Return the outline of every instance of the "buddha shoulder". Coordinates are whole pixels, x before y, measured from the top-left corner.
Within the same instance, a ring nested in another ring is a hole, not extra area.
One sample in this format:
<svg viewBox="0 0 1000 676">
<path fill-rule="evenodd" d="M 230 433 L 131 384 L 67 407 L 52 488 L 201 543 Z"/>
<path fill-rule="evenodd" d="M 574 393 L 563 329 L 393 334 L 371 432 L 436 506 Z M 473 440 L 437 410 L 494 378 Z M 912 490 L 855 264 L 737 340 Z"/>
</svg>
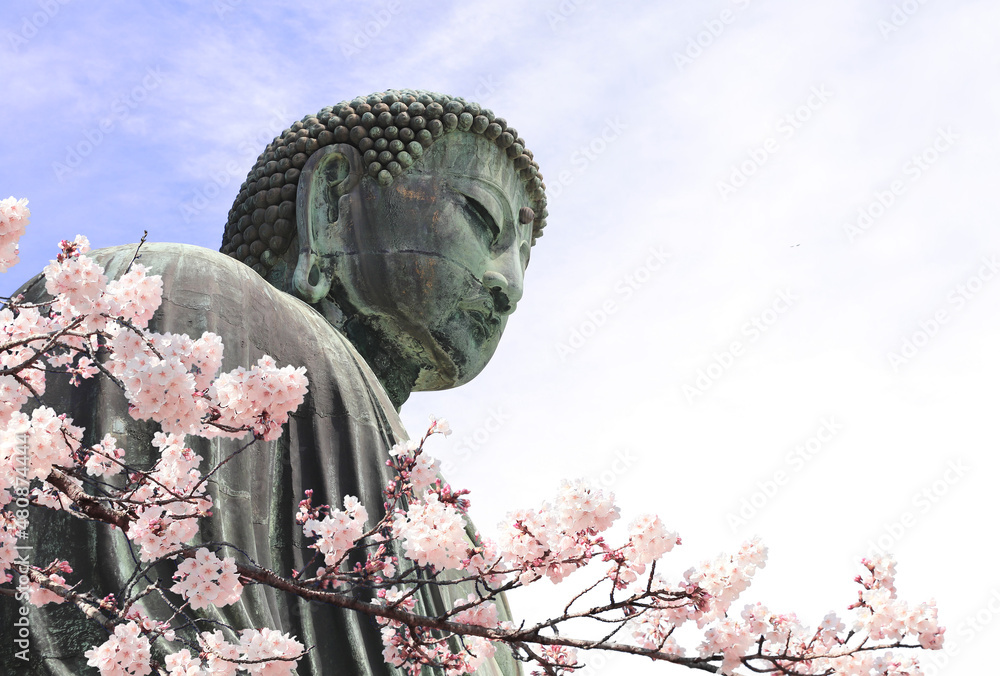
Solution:
<svg viewBox="0 0 1000 676">
<path fill-rule="evenodd" d="M 296 353 L 323 345 L 323 349 L 345 345 L 342 336 L 315 310 L 299 299 L 272 286 L 258 274 L 241 262 L 216 251 L 192 245 L 169 243 L 144 243 L 141 247 L 131 244 L 95 250 L 88 253 L 104 270 L 109 280 L 119 278 L 131 265 L 141 264 L 149 275 L 160 275 L 163 284 L 162 302 L 149 325 L 150 330 L 158 332 L 185 333 L 195 338 L 208 330 L 223 337 L 227 351 L 239 350 L 238 341 L 246 352 L 243 362 L 259 351 L 276 357 L 282 355 L 296 363 L 301 355 Z M 19 290 L 29 299 L 40 299 L 46 295 L 44 277 L 39 274 Z"/>
</svg>

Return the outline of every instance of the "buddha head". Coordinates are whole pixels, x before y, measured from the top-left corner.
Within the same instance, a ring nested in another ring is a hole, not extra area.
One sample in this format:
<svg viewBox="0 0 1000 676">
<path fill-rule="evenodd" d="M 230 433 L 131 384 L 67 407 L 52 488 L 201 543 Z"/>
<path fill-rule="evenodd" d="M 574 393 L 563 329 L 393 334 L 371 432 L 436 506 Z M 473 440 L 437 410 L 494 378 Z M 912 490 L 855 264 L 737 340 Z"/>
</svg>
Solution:
<svg viewBox="0 0 1000 676">
<path fill-rule="evenodd" d="M 546 222 L 544 187 L 537 165 L 514 128 L 475 103 L 430 92 L 391 90 L 329 107 L 294 124 L 268 146 L 245 181 L 230 213 L 221 251 L 244 262 L 276 286 L 314 306 L 351 341 L 372 368 L 397 406 L 413 391 L 447 389 L 467 382 L 483 370 L 522 294 L 524 274 L 534 244 Z"/>
</svg>

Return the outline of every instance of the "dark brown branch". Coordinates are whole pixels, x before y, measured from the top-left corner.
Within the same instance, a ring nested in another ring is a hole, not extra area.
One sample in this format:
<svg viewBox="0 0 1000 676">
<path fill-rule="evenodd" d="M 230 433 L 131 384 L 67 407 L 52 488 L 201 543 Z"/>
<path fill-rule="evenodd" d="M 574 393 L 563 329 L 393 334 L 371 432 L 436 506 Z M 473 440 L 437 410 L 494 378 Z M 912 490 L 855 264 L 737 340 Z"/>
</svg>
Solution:
<svg viewBox="0 0 1000 676">
<path fill-rule="evenodd" d="M 610 643 L 596 644 L 592 641 L 542 635 L 538 633 L 541 627 L 533 627 L 526 630 L 509 631 L 427 617 L 390 606 L 368 602 L 342 594 L 306 588 L 265 569 L 237 564 L 237 571 L 242 577 L 303 598 L 361 612 L 367 615 L 397 621 L 409 626 L 418 626 L 462 635 L 477 636 L 491 640 L 512 644 L 525 642 L 543 645 L 558 645 L 582 649 L 597 649 L 637 655 L 656 660 L 669 662 L 715 673 L 716 669 L 708 662 L 716 658 L 687 658 L 620 643 Z"/>
<path fill-rule="evenodd" d="M 145 242 L 149 232 L 145 229 L 139 243 L 138 243 L 135 251 L 132 258 L 122 274 L 122 276 L 128 273 L 132 266 L 139 256 L 139 251 L 141 247 Z"/>
<path fill-rule="evenodd" d="M 65 472 L 57 468 L 53 468 L 48 476 L 46 481 L 68 496 L 81 512 L 95 520 L 101 521 L 119 527 L 125 532 L 132 520 L 126 512 L 114 509 L 102 504 L 99 500 L 83 491 L 80 487 L 73 483 Z"/>
</svg>

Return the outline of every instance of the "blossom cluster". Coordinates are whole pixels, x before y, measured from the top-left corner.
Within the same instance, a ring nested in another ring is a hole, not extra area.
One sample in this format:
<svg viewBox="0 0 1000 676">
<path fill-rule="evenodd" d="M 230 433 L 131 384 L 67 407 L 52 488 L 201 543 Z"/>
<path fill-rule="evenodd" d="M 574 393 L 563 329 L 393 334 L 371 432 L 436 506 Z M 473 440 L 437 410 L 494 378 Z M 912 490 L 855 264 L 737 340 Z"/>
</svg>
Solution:
<svg viewBox="0 0 1000 676">
<path fill-rule="evenodd" d="M 467 558 L 471 544 L 465 532 L 465 521 L 463 516 L 454 505 L 442 501 L 438 493 L 428 493 L 424 501 L 411 504 L 407 510 L 396 514 L 392 526 L 393 535 L 403 543 L 407 557 L 421 566 L 430 566 L 440 570 L 451 568 L 460 568 L 463 561 Z"/>
<path fill-rule="evenodd" d="M 563 671 L 572 672 L 578 664 L 578 654 L 576 649 L 560 645 L 546 645 L 540 647 L 538 651 L 541 658 L 550 666 L 561 667 Z M 532 676 L 544 676 L 547 672 L 539 670 L 532 671 Z"/>
<path fill-rule="evenodd" d="M 348 495 L 344 499 L 344 510 L 331 510 L 321 519 L 309 517 L 305 504 L 300 505 L 300 520 L 303 524 L 303 531 L 306 536 L 317 538 L 316 542 L 308 546 L 323 554 L 326 566 L 336 566 L 346 554 L 364 534 L 365 524 L 368 519 L 368 513 L 357 498 Z"/>
<path fill-rule="evenodd" d="M 692 569 L 685 576 L 687 586 L 694 584 L 701 594 L 701 602 L 693 606 L 668 604 L 635 620 L 636 637 L 644 647 L 664 646 L 661 650 L 683 655 L 670 634 L 685 621 L 693 618 L 702 627 L 710 623 L 699 649 L 700 656 L 722 655 L 721 672 L 730 675 L 742 664 L 753 664 L 756 671 L 808 674 L 834 673 L 855 676 L 918 674 L 912 658 L 894 658 L 890 651 L 880 656 L 855 652 L 868 642 L 877 645 L 901 645 L 905 637 L 916 637 L 924 648 L 933 649 L 942 647 L 944 628 L 938 625 L 936 608 L 933 603 L 923 603 L 913 608 L 895 598 L 892 575 L 895 563 L 887 557 L 861 561 L 870 574 L 856 578 L 863 586 L 858 602 L 852 606 L 856 611 L 854 627 L 845 635 L 845 622 L 835 613 L 829 613 L 817 627 L 806 626 L 793 614 L 775 614 L 760 603 L 746 605 L 738 618 L 725 612 L 740 588 L 747 586 L 754 570 L 764 564 L 766 553 L 756 540 L 745 544 L 735 556 L 718 558 Z"/>
<path fill-rule="evenodd" d="M 405 440 L 394 445 L 389 452 L 391 458 L 390 463 L 399 474 L 401 481 L 406 482 L 414 495 L 419 496 L 424 494 L 437 482 L 441 464 L 431 456 L 423 451 L 421 442 L 414 440 Z M 446 429 L 450 433 L 447 423 L 435 420 L 430 429 Z M 440 428 L 442 422 L 446 427 Z"/>
<path fill-rule="evenodd" d="M 218 336 L 208 333 L 195 340 L 185 335 L 146 332 L 145 327 L 161 301 L 162 281 L 135 262 L 119 279 L 109 282 L 102 268 L 86 255 L 91 248 L 86 237 L 78 236 L 73 240 L 60 242 L 60 254 L 44 269 L 45 287 L 55 298 L 47 305 L 20 306 L 16 300 L 0 312 L 0 383 L 0 507 L 12 501 L 13 476 L 44 482 L 53 468 L 73 468 L 79 459 L 89 475 L 107 479 L 125 469 L 124 452 L 110 434 L 86 452 L 81 447 L 83 430 L 50 408 L 41 405 L 29 415 L 20 411 L 31 395 L 44 395 L 46 366 L 72 374 L 73 379 L 93 377 L 99 371 L 92 358 L 99 348 L 108 355 L 104 367 L 122 386 L 134 418 L 157 421 L 170 438 L 158 436 L 152 445 L 160 450 L 160 460 L 151 471 L 133 473 L 122 499 L 139 503 L 127 532 L 140 547 L 141 560 L 153 561 L 193 538 L 198 529 L 195 517 L 208 511 L 211 504 L 203 489 L 192 494 L 202 481 L 198 467 L 203 459 L 184 446 L 181 434 L 244 436 L 249 431 L 259 438 L 276 439 L 290 411 L 302 403 L 307 384 L 303 368 L 278 368 L 272 359 L 263 356 L 255 367 L 218 375 L 224 349 Z M 2 207 L 3 231 L 19 237 L 27 218 L 25 203 L 5 200 Z M 36 503 L 58 509 L 70 504 L 44 483 L 41 490 L 35 489 Z M 23 455 L 31 460 L 27 469 L 12 466 Z M 68 482 L 78 484 L 80 480 L 70 476 Z"/>
<path fill-rule="evenodd" d="M 767 549 L 757 537 L 744 543 L 734 555 L 721 555 L 688 570 L 685 574 L 685 587 L 695 586 L 706 594 L 705 600 L 696 611 L 696 619 L 700 628 L 709 622 L 724 616 L 732 603 L 749 587 L 753 576 L 758 569 L 765 566 L 767 557 Z"/>
<path fill-rule="evenodd" d="M 186 335 L 147 333 L 143 336 L 119 329 L 108 345 L 117 357 L 109 370 L 121 380 L 131 404 L 130 415 L 136 419 L 151 419 L 159 423 L 164 431 L 180 434 L 193 434 L 208 438 L 216 436 L 242 437 L 248 428 L 259 438 L 270 440 L 278 438 L 289 413 L 303 402 L 307 384 L 304 368 L 278 367 L 272 358 L 264 355 L 250 370 L 243 367 L 216 376 L 222 363 L 223 345 L 220 336 L 208 332 L 195 340 Z"/>
<path fill-rule="evenodd" d="M 83 430 L 72 424 L 72 420 L 62 415 L 57 415 L 53 409 L 43 406 L 35 409 L 30 415 L 19 412 L 13 414 L 4 427 L 0 428 L 0 454 L 11 458 L 16 463 L 19 456 L 28 458 L 27 473 L 29 479 L 46 479 L 53 467 L 67 467 L 73 463 L 73 451 L 82 439 Z M 0 504 L 10 500 L 0 497 Z M 25 453 L 22 445 L 27 442 L 27 452 Z"/>
<path fill-rule="evenodd" d="M 102 268 L 89 256 L 89 240 L 81 236 L 60 243 L 60 253 L 44 270 L 45 289 L 54 299 L 28 306 L 18 297 L 0 309 L 0 508 L 16 501 L 20 515 L 30 503 L 54 509 L 81 508 L 80 496 L 85 496 L 90 518 L 125 527 L 125 535 L 138 546 L 139 560 L 150 563 L 180 554 L 199 531 L 197 518 L 212 508 L 200 468 L 203 459 L 185 444 L 183 434 L 277 439 L 288 416 L 303 400 L 307 384 L 303 368 L 279 367 L 266 355 L 253 368 L 217 375 L 222 362 L 222 340 L 209 333 L 195 340 L 185 335 L 157 334 L 145 329 L 161 301 L 162 281 L 135 261 L 120 278 L 109 282 Z M 47 406 L 37 406 L 29 414 L 20 411 L 30 397 L 45 394 L 45 369 L 69 373 L 71 385 L 99 374 L 98 353 L 108 374 L 123 388 L 133 417 L 157 421 L 163 430 L 151 442 L 158 454 L 152 468 L 138 469 L 126 463 L 126 453 L 111 434 L 85 449 L 85 430 Z M 105 676 L 152 673 L 150 639 L 159 636 L 173 642 L 175 634 L 168 624 L 152 621 L 135 605 L 108 597 L 99 602 L 101 611 L 118 620 L 107 642 L 86 652 L 87 662 Z M 239 644 L 228 644 L 220 633 L 198 637 L 208 658 L 203 674 L 246 673 L 272 675 L 291 674 L 305 647 L 290 637 L 266 629 L 242 633 Z M 237 602 L 242 590 L 234 558 L 221 559 L 204 547 L 180 562 L 173 588 L 194 610 Z M 28 215 L 25 201 L 0 201 L 0 272 L 17 261 L 17 239 L 23 234 Z M 25 583 L 25 570 L 19 565 L 27 603 L 43 605 L 77 598 L 63 574 L 72 572 L 68 565 L 33 570 L 48 580 L 47 588 L 34 581 Z M 0 512 L 0 581 L 9 581 L 26 522 L 14 518 L 13 506 Z M 105 480 L 124 473 L 126 478 L 115 484 L 96 483 L 97 493 L 88 497 L 83 485 L 87 476 Z"/>
<path fill-rule="evenodd" d="M 23 198 L 19 200 L 10 197 L 0 201 L 0 272 L 4 272 L 10 267 L 19 262 L 18 241 L 24 234 L 30 215 L 30 211 L 27 207 L 27 200 Z"/>
<path fill-rule="evenodd" d="M 619 510 L 614 503 L 614 496 L 581 480 L 562 482 L 554 503 L 544 503 L 537 509 L 524 509 L 508 514 L 500 529 L 497 542 L 502 558 L 514 568 L 521 570 L 521 583 L 528 583 L 544 575 L 556 584 L 586 563 L 598 549 L 602 551 L 603 540 L 596 536 L 609 528 L 619 517 Z"/>
<path fill-rule="evenodd" d="M 222 359 L 222 343 L 218 336 L 208 333 L 195 340 L 185 335 L 150 333 L 144 336 L 132 331 L 118 330 L 108 344 L 116 357 L 108 370 L 121 381 L 130 404 L 129 413 L 135 419 L 151 419 L 159 423 L 164 431 L 176 434 L 199 433 L 203 431 L 203 421 L 209 413 L 210 401 L 202 394 L 220 366 Z"/>
<path fill-rule="evenodd" d="M 460 650 L 454 650 L 444 641 L 430 639 L 430 633 L 396 620 L 378 618 L 384 647 L 383 657 L 387 664 L 405 668 L 412 674 L 419 674 L 421 665 L 433 665 L 444 669 L 446 676 L 460 676 L 474 673 L 485 662 L 494 656 L 496 648 L 492 641 L 478 636 L 463 636 Z M 489 627 L 501 626 L 495 605 L 471 594 L 467 599 L 460 599 L 455 602 L 455 608 L 466 607 L 452 616 L 454 622 Z M 411 613 L 415 608 L 414 598 L 395 588 L 379 592 L 379 600 L 387 606 L 399 607 Z"/>
<path fill-rule="evenodd" d="M 178 581 L 171 587 L 171 591 L 182 595 L 195 610 L 215 605 L 220 607 L 234 603 L 241 597 L 243 585 L 240 583 L 234 557 L 222 559 L 206 548 L 198 548 L 194 557 L 188 558 L 181 562 L 173 578 Z"/>
<path fill-rule="evenodd" d="M 99 332 L 108 332 L 109 337 L 123 328 L 110 320 L 116 317 L 122 322 L 132 319 L 140 329 L 160 304 L 162 283 L 158 277 L 146 277 L 144 268 L 137 264 L 120 280 L 109 285 L 103 271 L 92 259 L 82 255 L 90 249 L 87 238 L 79 236 L 72 241 L 61 241 L 61 253 L 44 269 L 46 290 L 55 296 L 45 314 L 40 307 L 4 308 L 0 313 L 0 366 L 10 372 L 0 376 L 0 427 L 27 402 L 31 394 L 41 396 L 45 393 L 44 366 L 39 359 L 42 351 L 48 352 L 49 365 L 64 368 L 76 377 L 90 377 L 98 373 L 88 352 L 98 344 Z M 137 306 L 139 296 L 144 301 Z"/>
<path fill-rule="evenodd" d="M 638 580 L 646 571 L 647 566 L 672 550 L 674 546 L 680 543 L 680 538 L 673 532 L 668 530 L 659 517 L 655 515 L 641 515 L 629 524 L 629 541 L 623 548 L 608 553 L 605 558 L 613 563 L 607 574 L 614 580 L 616 588 L 623 589 Z"/>
<path fill-rule="evenodd" d="M 270 629 L 254 630 L 249 629 L 241 631 L 238 644 L 227 641 L 222 631 L 206 632 L 200 635 L 199 642 L 204 659 L 192 656 L 190 651 L 186 648 L 166 656 L 165 663 L 168 676 L 233 676 L 241 670 L 253 676 L 292 676 L 297 658 L 303 654 L 304 646 L 286 634 Z"/>
<path fill-rule="evenodd" d="M 109 639 L 104 643 L 85 652 L 88 665 L 99 668 L 101 676 L 144 676 L 151 673 L 150 660 L 150 642 L 134 621 L 117 626 Z"/>
<path fill-rule="evenodd" d="M 304 367 L 294 368 L 290 366 L 279 368 L 271 357 L 265 356 L 259 359 L 255 367 L 247 370 L 242 367 L 218 377 L 209 391 L 210 398 L 217 402 L 220 409 L 218 424 L 233 428 L 251 427 L 256 437 L 269 441 L 279 438 L 289 413 L 297 408 L 303 402 L 307 387 Z"/>
<path fill-rule="evenodd" d="M 0 348 L 0 370 L 15 370 L 25 364 L 31 364 L 32 368 L 21 368 L 15 373 L 0 374 L 0 426 L 5 426 L 13 414 L 26 404 L 31 394 L 43 395 L 45 390 L 44 370 L 34 364 L 52 322 L 36 308 L 23 308 L 16 315 L 8 308 L 2 308 L 0 315 Z"/>
<path fill-rule="evenodd" d="M 88 473 L 95 476 L 106 478 L 120 473 L 123 468 L 124 450 L 118 447 L 117 440 L 111 434 L 106 434 L 100 443 L 91 447 L 91 451 L 84 465 Z"/>
<path fill-rule="evenodd" d="M 17 543 L 18 539 L 18 528 L 13 514 L 9 511 L 3 509 L 0 513 L 0 583 L 10 582 L 13 577 L 8 571 L 18 557 Z"/>
<path fill-rule="evenodd" d="M 60 604 L 65 601 L 64 597 L 42 586 L 39 582 L 32 581 L 28 583 L 29 595 L 28 601 L 33 605 L 40 606 L 50 603 L 56 604 Z M 73 572 L 67 561 L 54 561 L 48 568 L 47 578 L 49 582 L 65 588 L 66 580 L 63 576 L 57 573 L 60 572 L 69 574 Z"/>
<path fill-rule="evenodd" d="M 203 458 L 183 444 L 183 438 L 176 435 L 156 432 L 151 444 L 160 451 L 160 458 L 155 468 L 141 477 L 135 488 L 126 495 L 128 499 L 141 505 L 136 511 L 136 517 L 130 524 L 126 533 L 129 539 L 140 546 L 139 556 L 142 561 L 151 562 L 175 551 L 198 534 L 198 525 L 195 516 L 207 514 L 211 506 L 211 497 L 206 494 L 198 468 Z"/>
<path fill-rule="evenodd" d="M 933 601 L 922 603 L 914 607 L 897 598 L 894 585 L 895 561 L 885 556 L 872 559 L 863 559 L 862 564 L 866 569 L 866 574 L 855 579 L 864 587 L 859 593 L 859 601 L 853 606 L 858 610 L 854 630 L 866 633 L 875 640 L 899 640 L 908 635 L 916 636 L 921 646 L 926 649 L 938 649 L 942 647 L 944 629 L 938 626 L 937 609 Z"/>
<path fill-rule="evenodd" d="M 766 548 L 755 538 L 743 544 L 736 554 L 719 556 L 691 568 L 685 572 L 683 581 L 675 585 L 668 583 L 659 575 L 648 585 L 653 596 L 652 607 L 631 620 L 633 638 L 645 648 L 680 656 L 686 653 L 673 637 L 675 630 L 686 622 L 694 621 L 700 629 L 705 629 L 704 639 L 698 651 L 704 656 L 723 654 L 722 673 L 730 673 L 755 642 L 764 629 L 763 623 L 750 624 L 748 617 L 753 618 L 766 610 L 756 609 L 757 615 L 744 611 L 744 623 L 739 622 L 728 615 L 729 607 L 749 585 L 754 573 L 766 564 Z"/>
</svg>

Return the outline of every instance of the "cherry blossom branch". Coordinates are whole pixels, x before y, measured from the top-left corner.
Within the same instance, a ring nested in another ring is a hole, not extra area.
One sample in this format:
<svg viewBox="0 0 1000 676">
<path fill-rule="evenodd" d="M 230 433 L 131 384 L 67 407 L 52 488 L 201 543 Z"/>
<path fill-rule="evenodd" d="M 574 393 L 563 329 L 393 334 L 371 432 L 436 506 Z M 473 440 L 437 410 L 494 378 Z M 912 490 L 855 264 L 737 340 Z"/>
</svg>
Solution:
<svg viewBox="0 0 1000 676">
<path fill-rule="evenodd" d="M 475 636 L 516 645 L 528 643 L 540 645 L 569 647 L 588 650 L 600 650 L 640 656 L 712 672 L 716 669 L 710 664 L 723 659 L 716 655 L 698 658 L 684 658 L 627 644 L 579 639 L 560 635 L 550 636 L 540 632 L 556 623 L 587 616 L 583 614 L 566 615 L 524 629 L 510 630 L 493 629 L 425 616 L 395 607 L 361 600 L 346 594 L 310 589 L 292 580 L 285 579 L 269 570 L 257 566 L 236 565 L 241 576 L 310 601 L 315 601 L 355 611 L 371 616 L 394 620 L 411 627 L 441 630 L 456 635 Z M 776 663 L 781 660 L 794 661 L 807 661 L 830 656 L 814 655 L 803 657 L 753 655 L 751 659 L 765 659 Z M 920 648 L 918 646 L 897 643 L 868 647 L 864 650 L 881 650 L 895 648 Z M 851 653 L 842 653 L 834 657 L 843 657 Z M 787 675 L 793 672 L 783 670 Z"/>
<path fill-rule="evenodd" d="M 82 513 L 95 520 L 115 526 L 126 531 L 131 520 L 127 513 L 103 505 L 99 500 L 88 494 L 69 480 L 68 474 L 57 468 L 53 468 L 48 476 L 46 481 L 64 493 Z"/>
<path fill-rule="evenodd" d="M 148 235 L 148 231 L 144 230 L 141 238 L 131 259 L 125 269 L 123 274 L 127 274 L 133 265 L 139 257 L 139 251 L 145 242 Z"/>
<path fill-rule="evenodd" d="M 640 656 L 709 672 L 732 674 L 740 666 L 753 672 L 801 676 L 836 673 L 895 676 L 916 668 L 912 659 L 892 657 L 888 649 L 940 649 L 944 637 L 933 603 L 911 607 L 896 598 L 892 560 L 866 560 L 852 630 L 831 613 L 815 631 L 806 630 L 792 615 L 776 615 L 760 604 L 746 606 L 738 617 L 732 607 L 767 556 L 758 541 L 689 569 L 680 582 L 668 584 L 657 572 L 657 562 L 681 540 L 653 516 L 638 517 L 629 527 L 627 543 L 614 549 L 602 535 L 620 516 L 612 496 L 581 482 L 565 482 L 554 502 L 509 515 L 496 541 L 467 537 L 468 491 L 452 489 L 439 475 L 437 462 L 423 450 L 432 435 L 450 433 L 446 422 L 435 419 L 421 439 L 394 445 L 386 462 L 396 476 L 385 488 L 384 513 L 373 528 L 362 503 L 347 495 L 343 510 L 312 503 L 308 490 L 296 518 L 317 554 L 290 578 L 260 566 L 232 543 L 192 543 L 211 501 L 204 489 L 207 480 L 257 440 L 277 440 L 289 413 L 301 403 L 307 383 L 303 369 L 280 368 L 267 356 L 251 369 L 217 375 L 224 349 L 218 336 L 160 336 L 145 326 L 160 301 L 161 281 L 136 263 L 145 234 L 121 279 L 109 283 L 98 265 L 83 255 L 90 247 L 85 237 L 61 242 L 61 254 L 45 269 L 45 286 L 55 300 L 37 304 L 11 302 L 0 317 L 0 387 L 11 393 L 0 402 L 0 577 L 12 566 L 19 525 L 9 506 L 14 497 L 122 530 L 138 563 L 122 592 L 99 600 L 75 591 L 59 573 L 72 573 L 65 561 L 42 568 L 25 565 L 32 604 L 70 602 L 111 633 L 107 642 L 86 652 L 88 663 L 108 673 L 135 665 L 169 676 L 200 672 L 203 659 L 236 666 L 266 663 L 289 669 L 311 649 L 269 628 L 244 631 L 237 645 L 201 626 L 224 626 L 193 611 L 237 602 L 245 584 L 261 584 L 302 599 L 364 613 L 380 624 L 388 663 L 413 670 L 425 664 L 454 674 L 474 672 L 500 642 L 512 647 L 515 657 L 556 676 L 579 669 L 576 650 L 598 650 Z M 83 449 L 84 430 L 45 406 L 21 413 L 29 394 L 40 401 L 45 391 L 43 357 L 53 369 L 79 379 L 104 374 L 124 393 L 133 415 L 162 425 L 152 442 L 160 456 L 150 469 L 130 467 L 110 434 L 91 449 Z M 557 584 L 579 568 L 608 563 L 603 577 L 571 596 L 560 614 L 530 625 L 500 622 L 495 601 L 504 593 L 546 578 Z M 16 261 L 16 239 L 27 221 L 23 202 L 0 200 L 0 271 Z M 184 436 L 251 438 L 202 475 L 202 458 L 184 443 Z M 458 585 L 476 592 L 429 617 L 415 611 L 417 594 L 429 588 Z M 196 639 L 177 638 L 197 651 L 171 651 L 162 667 L 149 657 L 149 638 L 173 642 L 179 629 L 195 631 Z M 704 636 L 696 658 L 683 655 L 673 632 L 686 623 L 696 624 Z M 139 601 L 156 593 L 173 613 L 164 623 L 143 616 Z M 587 619 L 605 627 L 596 640 L 563 635 L 559 628 Z M 156 576 L 165 561 L 178 564 L 172 587 Z M 28 444 L 23 468 L 15 467 L 12 442 Z M 610 585 L 605 602 L 584 604 L 584 598 L 601 592 L 604 582 Z M 109 477 L 126 471 L 122 487 L 88 477 Z M 244 559 L 220 558 L 211 549 L 232 548 Z M 41 491 L 27 493 L 31 480 L 42 480 Z M 250 402 L 238 411 L 225 401 Z M 133 594 L 141 579 L 150 583 Z M 316 575 L 304 576 L 315 562 Z"/>
</svg>

